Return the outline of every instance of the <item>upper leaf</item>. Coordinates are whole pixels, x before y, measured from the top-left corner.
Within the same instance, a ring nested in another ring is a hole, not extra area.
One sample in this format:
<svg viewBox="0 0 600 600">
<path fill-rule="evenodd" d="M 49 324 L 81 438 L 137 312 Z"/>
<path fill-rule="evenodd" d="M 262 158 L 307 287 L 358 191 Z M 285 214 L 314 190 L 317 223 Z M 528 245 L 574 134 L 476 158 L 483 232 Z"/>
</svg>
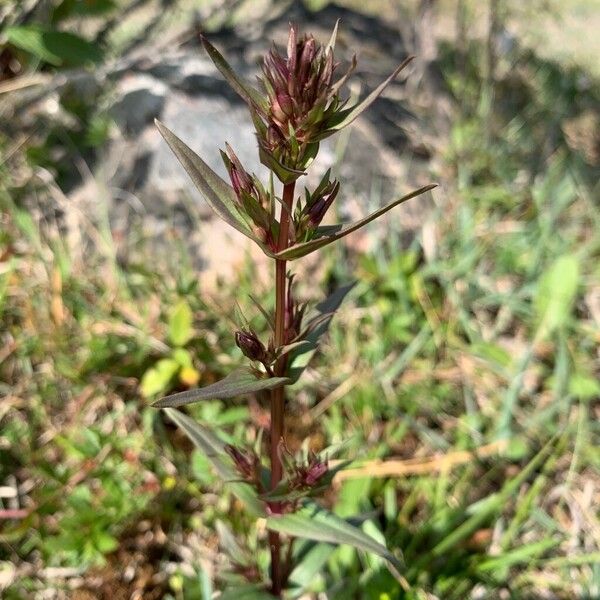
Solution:
<svg viewBox="0 0 600 600">
<path fill-rule="evenodd" d="M 334 117 L 335 121 L 328 127 L 328 132 L 325 136 L 342 129 L 350 124 L 363 112 L 381 95 L 384 90 L 398 75 L 415 57 L 410 56 L 402 62 L 386 80 L 385 80 L 361 102 L 350 108 L 340 112 Z"/>
<path fill-rule="evenodd" d="M 303 243 L 293 245 L 283 251 L 276 253 L 267 253 L 277 259 L 290 260 L 294 260 L 300 258 L 348 235 L 378 218 L 396 206 L 406 201 L 424 193 L 436 187 L 438 184 L 430 184 L 414 191 L 396 200 L 372 213 L 366 217 L 353 223 L 344 225 L 334 232 L 332 232 L 332 228 L 328 228 L 322 231 L 327 231 L 327 234 Z"/>
<path fill-rule="evenodd" d="M 403 568 L 398 560 L 387 548 L 359 529 L 328 511 L 312 503 L 307 503 L 303 508 L 294 513 L 282 515 L 272 515 L 267 518 L 267 528 L 271 530 L 286 534 L 294 537 L 336 544 L 346 544 L 365 551 L 374 553 L 384 558 L 398 569 Z"/>
<path fill-rule="evenodd" d="M 159 408 L 172 407 L 177 407 L 208 399 L 227 399 L 264 390 L 270 390 L 290 382 L 289 378 L 281 377 L 275 377 L 263 379 L 257 379 L 250 371 L 242 369 L 231 373 L 223 379 L 217 382 L 201 388 L 189 390 L 171 395 L 161 399 L 152 405 Z"/>
<path fill-rule="evenodd" d="M 220 477 L 226 482 L 230 482 L 232 491 L 245 504 L 247 509 L 252 516 L 259 518 L 265 515 L 264 506 L 251 486 L 245 483 L 239 482 L 239 477 L 237 473 L 229 463 L 224 447 L 226 445 L 207 428 L 181 412 L 171 408 L 164 408 L 169 418 L 177 424 L 197 447 L 202 450 Z"/>
<path fill-rule="evenodd" d="M 239 212 L 237 206 L 237 198 L 232 187 L 216 173 L 195 153 L 163 124 L 155 119 L 156 126 L 192 180 L 194 184 L 218 216 L 237 230 L 260 245 L 265 250 L 265 246 L 252 232 L 250 228 Z"/>
<path fill-rule="evenodd" d="M 253 88 L 241 79 L 234 71 L 217 49 L 203 36 L 201 36 L 201 41 L 210 58 L 232 88 L 242 99 L 252 106 L 259 107 L 264 104 L 264 100 L 259 91 Z"/>
</svg>

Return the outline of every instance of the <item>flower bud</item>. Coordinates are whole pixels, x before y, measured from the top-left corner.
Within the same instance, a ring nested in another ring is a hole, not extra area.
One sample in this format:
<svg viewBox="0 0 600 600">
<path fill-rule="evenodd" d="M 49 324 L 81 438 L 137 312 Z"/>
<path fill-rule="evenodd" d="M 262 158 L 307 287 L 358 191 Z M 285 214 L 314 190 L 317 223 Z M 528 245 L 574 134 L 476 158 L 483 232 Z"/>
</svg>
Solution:
<svg viewBox="0 0 600 600">
<path fill-rule="evenodd" d="M 240 330 L 235 333 L 235 338 L 236 344 L 241 350 L 245 356 L 253 360 L 261 362 L 266 359 L 267 353 L 265 348 L 254 332 L 250 331 Z"/>
<path fill-rule="evenodd" d="M 336 180 L 333 184 L 329 184 L 324 192 L 310 207 L 307 212 L 310 224 L 314 227 L 319 226 L 327 211 L 335 199 L 339 190 L 340 184 Z"/>
<path fill-rule="evenodd" d="M 311 487 L 315 486 L 318 482 L 328 471 L 328 465 L 324 462 L 317 461 L 308 467 L 305 477 L 305 482 L 307 486 Z"/>
<path fill-rule="evenodd" d="M 294 487 L 310 488 L 315 487 L 328 471 L 328 465 L 326 461 L 321 461 L 317 455 L 311 452 L 308 458 L 307 464 L 303 465 L 297 465 L 295 469 L 294 480 Z"/>
<path fill-rule="evenodd" d="M 223 156 L 225 161 L 232 185 L 237 196 L 240 198 L 243 192 L 253 195 L 255 190 L 251 176 L 246 171 L 230 146 L 226 143 L 226 154 Z"/>
</svg>

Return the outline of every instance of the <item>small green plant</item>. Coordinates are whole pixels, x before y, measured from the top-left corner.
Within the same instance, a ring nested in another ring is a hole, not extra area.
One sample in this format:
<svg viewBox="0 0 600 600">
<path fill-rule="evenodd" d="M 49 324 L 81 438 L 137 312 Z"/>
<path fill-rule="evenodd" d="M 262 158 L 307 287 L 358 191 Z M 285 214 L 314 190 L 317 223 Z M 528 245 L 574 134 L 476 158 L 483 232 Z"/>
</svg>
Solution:
<svg viewBox="0 0 600 600">
<path fill-rule="evenodd" d="M 293 285 L 294 276 L 287 271 L 288 263 L 318 250 L 352 233 L 400 204 L 435 187 L 429 184 L 400 198 L 351 225 L 321 226 L 324 216 L 340 193 L 340 183 L 327 171 L 318 186 L 296 197 L 296 185 L 318 154 L 320 142 L 353 122 L 383 91 L 411 61 L 409 56 L 381 85 L 355 106 L 342 99 L 339 92 L 356 65 L 354 58 L 348 71 L 335 81 L 334 49 L 337 31 L 337 24 L 327 45 L 321 45 L 311 35 L 299 36 L 296 26 L 290 26 L 286 58 L 274 48 L 265 56 L 260 92 L 240 79 L 213 45 L 203 38 L 203 45 L 216 67 L 248 106 L 256 131 L 261 162 L 271 170 L 268 185 L 246 171 L 229 144 L 222 156 L 232 184 L 226 183 L 196 154 L 160 122 L 157 127 L 201 193 L 220 217 L 259 246 L 275 264 L 275 313 L 254 302 L 273 333 L 268 340 L 262 340 L 243 317 L 234 339 L 251 366 L 233 372 L 222 380 L 205 387 L 177 393 L 156 402 L 205 454 L 223 480 L 230 483 L 232 491 L 241 499 L 252 516 L 266 520 L 270 553 L 270 581 L 266 581 L 241 550 L 232 557 L 247 580 L 243 589 L 254 597 L 281 597 L 289 587 L 297 558 L 293 545 L 296 539 L 347 545 L 382 556 L 396 575 L 401 562 L 386 546 L 346 520 L 339 518 L 316 503 L 314 499 L 328 489 L 337 469 L 330 468 L 327 453 L 295 455 L 288 449 L 285 436 L 286 388 L 298 380 L 351 285 L 339 289 L 316 307 L 315 314 L 309 318 L 307 305 L 298 302 Z M 268 462 L 259 442 L 256 448 L 243 448 L 224 443 L 216 431 L 175 409 L 201 400 L 234 398 L 252 393 L 270 402 L 271 415 L 268 439 Z M 275 179 L 282 185 L 281 197 L 276 192 Z"/>
</svg>

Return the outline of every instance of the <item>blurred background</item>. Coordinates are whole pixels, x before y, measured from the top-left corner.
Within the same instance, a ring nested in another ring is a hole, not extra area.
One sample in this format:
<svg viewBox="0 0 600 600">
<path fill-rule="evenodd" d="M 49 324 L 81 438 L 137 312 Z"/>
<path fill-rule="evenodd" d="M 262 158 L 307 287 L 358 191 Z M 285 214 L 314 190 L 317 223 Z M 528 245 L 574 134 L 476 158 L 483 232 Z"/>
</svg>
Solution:
<svg viewBox="0 0 600 600">
<path fill-rule="evenodd" d="M 0 0 L 0 597 L 10 599 L 209 599 L 235 570 L 222 551 L 233 538 L 252 549 L 251 570 L 267 570 L 264 524 L 252 522 L 213 475 L 206 459 L 149 404 L 160 395 L 212 382 L 242 362 L 230 318 L 237 301 L 258 330 L 266 328 L 247 297 L 251 293 L 272 306 L 270 276 L 265 260 L 217 220 L 193 189 L 151 122 L 158 117 L 222 174 L 218 149 L 229 141 L 247 168 L 260 172 L 250 118 L 201 50 L 197 34 L 203 30 L 245 76 L 252 80 L 271 41 L 284 44 L 289 20 L 325 41 L 337 18 L 341 19 L 336 58 L 346 64 L 356 52 L 360 64 L 347 93 L 355 98 L 376 86 L 410 52 L 419 58 L 350 129 L 324 144 L 313 177 L 330 166 L 344 183 L 336 207 L 338 219 L 353 218 L 433 180 L 441 186 L 314 258 L 298 262 L 300 297 L 316 302 L 337 285 L 359 280 L 290 404 L 289 445 L 319 449 L 345 440 L 342 454 L 356 461 L 356 470 L 338 480 L 325 501 L 341 516 L 362 514 L 364 530 L 404 555 L 409 592 L 401 590 L 380 561 L 345 547 L 318 552 L 294 578 L 302 598 L 421 599 L 600 598 L 600 352 L 600 68 L 600 0 L 400 0 L 279 2 L 271 0 Z M 251 399 L 195 405 L 190 412 L 238 443 L 252 443 L 268 421 L 268 408 Z"/>
</svg>

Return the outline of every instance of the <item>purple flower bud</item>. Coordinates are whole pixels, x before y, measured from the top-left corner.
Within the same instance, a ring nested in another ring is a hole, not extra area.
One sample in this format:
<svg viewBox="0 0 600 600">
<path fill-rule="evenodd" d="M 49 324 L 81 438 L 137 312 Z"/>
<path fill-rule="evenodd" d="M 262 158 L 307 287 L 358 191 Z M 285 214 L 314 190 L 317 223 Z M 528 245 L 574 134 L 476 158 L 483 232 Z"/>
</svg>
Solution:
<svg viewBox="0 0 600 600">
<path fill-rule="evenodd" d="M 328 471 L 328 465 L 324 462 L 319 461 L 309 466 L 305 476 L 305 482 L 307 486 L 313 487 Z"/>
<path fill-rule="evenodd" d="M 244 169 L 239 160 L 230 146 L 226 143 L 226 156 L 228 160 L 226 163 L 232 185 L 232 186 L 239 199 L 243 192 L 246 192 L 253 196 L 254 191 L 254 185 L 251 177 Z"/>
<path fill-rule="evenodd" d="M 334 181 L 333 186 L 328 185 L 329 191 L 325 191 L 325 193 L 311 205 L 307 213 L 311 224 L 313 227 L 319 225 L 324 217 L 327 211 L 335 199 L 339 190 L 340 185 L 338 181 Z"/>
<path fill-rule="evenodd" d="M 252 360 L 258 361 L 262 361 L 266 359 L 266 355 L 267 353 L 265 348 L 254 332 L 250 331 L 241 330 L 236 332 L 235 333 L 235 338 L 236 344 L 242 351 L 244 355 Z"/>
<path fill-rule="evenodd" d="M 316 454 L 311 452 L 306 465 L 297 465 L 295 469 L 294 486 L 307 488 L 315 487 L 328 471 L 328 465 L 326 461 L 321 461 Z"/>
<path fill-rule="evenodd" d="M 291 117 L 294 111 L 294 107 L 292 99 L 289 94 L 283 91 L 277 91 L 276 95 L 276 99 L 279 105 L 286 116 Z"/>
</svg>

